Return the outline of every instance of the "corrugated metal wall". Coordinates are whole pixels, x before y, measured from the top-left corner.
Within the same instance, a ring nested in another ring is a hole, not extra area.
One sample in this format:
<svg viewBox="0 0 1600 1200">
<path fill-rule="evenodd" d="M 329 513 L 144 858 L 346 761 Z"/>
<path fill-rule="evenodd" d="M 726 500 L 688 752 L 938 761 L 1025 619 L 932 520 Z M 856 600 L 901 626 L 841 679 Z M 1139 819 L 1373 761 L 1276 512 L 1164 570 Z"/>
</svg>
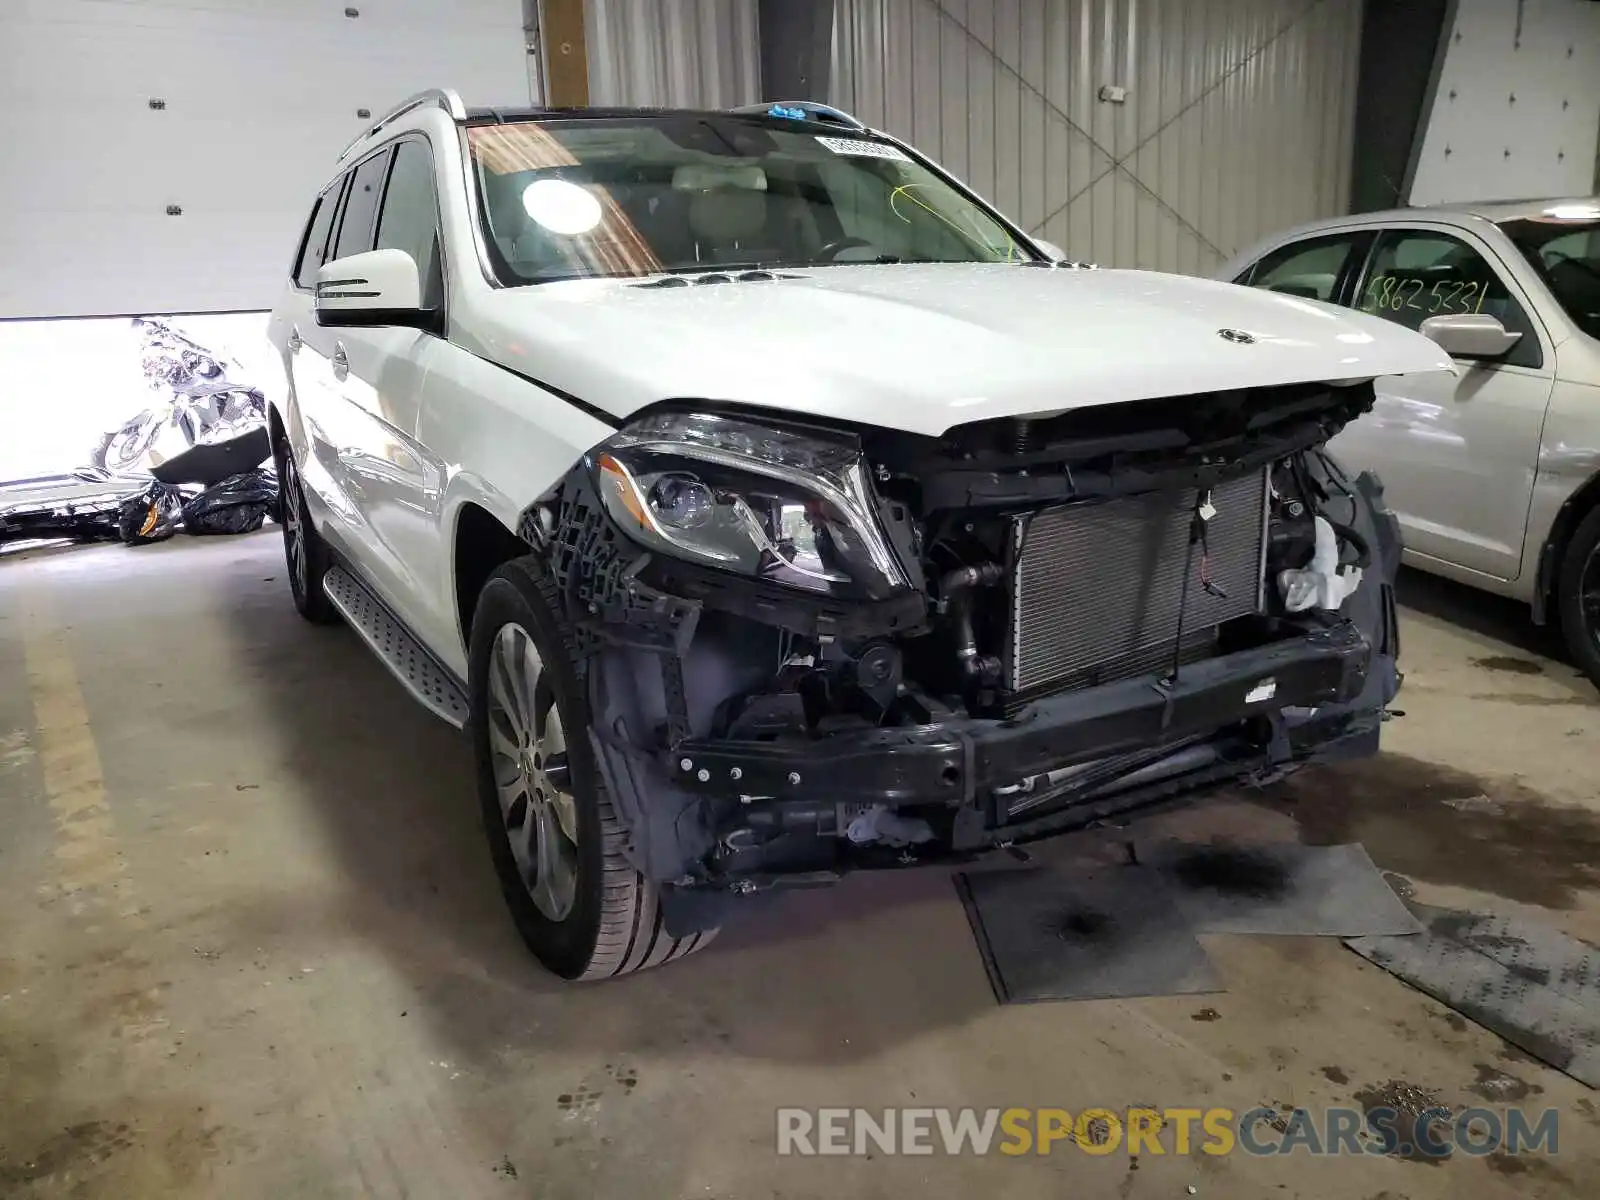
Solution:
<svg viewBox="0 0 1600 1200">
<path fill-rule="evenodd" d="M 1035 233 L 1062 245 L 1072 256 L 1111 265 L 1205 273 L 1258 236 L 1304 220 L 1347 211 L 1362 0 L 837 0 L 831 100 L 875 126 L 907 138 Z M 1125 104 L 1097 98 L 1103 84 L 1128 88 Z"/>
<path fill-rule="evenodd" d="M 755 0 L 585 0 L 585 31 L 589 72 L 589 103 L 595 105 L 726 107 L 759 100 L 759 54 Z"/>
</svg>

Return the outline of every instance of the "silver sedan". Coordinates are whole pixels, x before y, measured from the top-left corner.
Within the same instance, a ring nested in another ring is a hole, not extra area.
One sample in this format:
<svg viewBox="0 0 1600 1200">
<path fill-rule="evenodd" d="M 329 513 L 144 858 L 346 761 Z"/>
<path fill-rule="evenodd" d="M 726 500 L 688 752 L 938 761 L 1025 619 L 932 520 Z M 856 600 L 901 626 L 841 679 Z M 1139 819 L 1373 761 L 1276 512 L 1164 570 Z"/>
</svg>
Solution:
<svg viewBox="0 0 1600 1200">
<path fill-rule="evenodd" d="M 1219 278 L 1379 315 L 1430 336 L 1454 357 L 1457 374 L 1378 379 L 1376 405 L 1329 444 L 1352 468 L 1376 470 L 1403 528 L 1406 562 L 1418 568 L 1528 602 L 1536 622 L 1558 621 L 1577 664 L 1600 686 L 1600 198 L 1382 211 L 1303 225 L 1260 242 L 1223 266 Z"/>
</svg>

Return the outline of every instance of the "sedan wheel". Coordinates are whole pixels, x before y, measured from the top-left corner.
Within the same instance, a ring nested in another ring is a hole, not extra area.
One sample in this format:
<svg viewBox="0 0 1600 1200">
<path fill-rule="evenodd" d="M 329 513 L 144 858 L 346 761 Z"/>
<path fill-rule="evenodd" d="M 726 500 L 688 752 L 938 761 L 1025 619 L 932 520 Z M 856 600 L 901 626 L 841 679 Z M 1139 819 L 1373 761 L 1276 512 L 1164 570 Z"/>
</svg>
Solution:
<svg viewBox="0 0 1600 1200">
<path fill-rule="evenodd" d="M 1585 627 L 1583 633 L 1600 654 L 1600 545 L 1596 545 L 1590 552 L 1580 577 L 1579 588 L 1579 598 Z"/>
<path fill-rule="evenodd" d="M 1557 584 L 1556 605 L 1563 634 L 1572 658 L 1596 685 L 1600 687 L 1600 507 L 1595 507 L 1584 518 L 1573 532 L 1564 552 Z"/>
</svg>

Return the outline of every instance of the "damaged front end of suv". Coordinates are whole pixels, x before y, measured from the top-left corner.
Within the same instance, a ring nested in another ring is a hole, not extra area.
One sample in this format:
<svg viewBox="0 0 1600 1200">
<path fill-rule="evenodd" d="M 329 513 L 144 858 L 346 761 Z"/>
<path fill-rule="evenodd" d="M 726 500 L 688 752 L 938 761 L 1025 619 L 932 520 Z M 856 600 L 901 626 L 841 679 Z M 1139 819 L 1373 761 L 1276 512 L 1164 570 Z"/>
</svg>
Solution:
<svg viewBox="0 0 1600 1200">
<path fill-rule="evenodd" d="M 939 438 L 687 403 L 656 406 L 594 450 L 523 518 L 519 532 L 550 569 L 577 642 L 599 772 L 628 831 L 628 856 L 661 890 L 670 925 L 714 925 L 721 899 L 777 885 L 821 882 L 850 870 L 957 860 L 1131 815 L 1238 781 L 1265 782 L 1308 762 L 1371 754 L 1399 681 L 1393 581 L 1399 561 L 1398 529 L 1373 476 L 1348 477 L 1321 446 L 1373 403 L 1371 382 L 1263 387 L 1122 403 L 955 426 Z"/>
</svg>

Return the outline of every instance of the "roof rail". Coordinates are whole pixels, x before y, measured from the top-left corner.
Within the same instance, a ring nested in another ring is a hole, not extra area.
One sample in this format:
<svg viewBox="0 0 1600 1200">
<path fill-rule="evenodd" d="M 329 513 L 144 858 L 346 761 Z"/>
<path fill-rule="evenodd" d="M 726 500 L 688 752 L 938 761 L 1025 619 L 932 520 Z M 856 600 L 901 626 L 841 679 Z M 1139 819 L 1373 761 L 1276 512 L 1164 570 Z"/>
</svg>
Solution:
<svg viewBox="0 0 1600 1200">
<path fill-rule="evenodd" d="M 421 107 L 434 106 L 444 110 L 454 122 L 464 122 L 467 118 L 467 112 L 459 94 L 453 89 L 429 89 L 412 96 L 395 107 L 358 135 L 340 151 L 339 159 L 343 160 L 357 145 L 380 132 L 383 128 L 407 113 Z"/>
<path fill-rule="evenodd" d="M 798 111 L 805 119 L 844 126 L 856 130 L 867 130 L 866 124 L 844 110 L 826 104 L 810 101 L 772 101 L 758 104 L 739 106 L 729 110 L 736 113 L 778 116 L 791 116 Z"/>
</svg>

